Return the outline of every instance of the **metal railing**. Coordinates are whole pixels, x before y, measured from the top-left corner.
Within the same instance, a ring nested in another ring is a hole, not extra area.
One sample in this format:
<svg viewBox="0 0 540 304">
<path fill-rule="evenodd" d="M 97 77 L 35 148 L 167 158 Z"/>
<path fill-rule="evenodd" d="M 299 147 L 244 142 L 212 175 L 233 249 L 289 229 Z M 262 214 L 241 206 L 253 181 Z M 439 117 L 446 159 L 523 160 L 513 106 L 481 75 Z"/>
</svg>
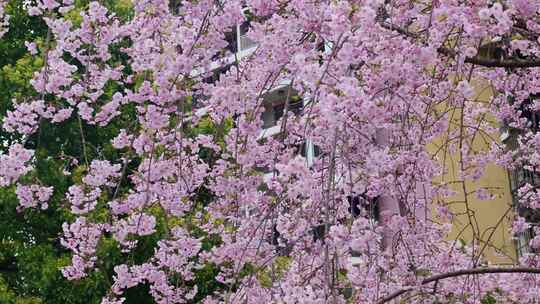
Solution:
<svg viewBox="0 0 540 304">
<path fill-rule="evenodd" d="M 249 38 L 248 39 L 247 35 L 240 35 L 239 39 L 239 43 L 240 51 L 249 49 L 257 45 L 257 43 Z"/>
</svg>

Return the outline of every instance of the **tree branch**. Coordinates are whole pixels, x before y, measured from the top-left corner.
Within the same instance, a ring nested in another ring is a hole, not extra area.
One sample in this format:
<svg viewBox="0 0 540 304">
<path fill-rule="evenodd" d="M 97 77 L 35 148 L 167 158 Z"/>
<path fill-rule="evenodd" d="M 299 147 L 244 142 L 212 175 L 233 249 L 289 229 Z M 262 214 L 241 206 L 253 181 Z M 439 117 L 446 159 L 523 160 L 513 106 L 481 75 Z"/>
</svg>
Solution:
<svg viewBox="0 0 540 304">
<path fill-rule="evenodd" d="M 514 68 L 525 68 L 540 67 L 540 59 L 523 60 L 515 59 L 508 59 L 500 60 L 498 59 L 484 58 L 478 55 L 473 57 L 466 57 L 464 61 L 466 63 L 487 67 Z M 388 23 L 382 22 L 379 24 L 384 28 L 391 30 L 408 37 L 416 39 L 420 38 L 420 35 L 403 28 Z M 441 54 L 453 58 L 457 56 L 457 53 L 453 50 L 445 47 L 441 47 L 436 50 Z"/>
<path fill-rule="evenodd" d="M 426 278 L 421 283 L 421 285 L 425 285 L 433 282 L 437 282 L 444 279 L 466 275 L 483 274 L 506 273 L 521 273 L 540 274 L 540 268 L 519 267 L 511 268 L 504 268 L 479 268 L 460 270 L 441 274 Z M 413 290 L 413 288 L 406 288 L 397 291 L 383 298 L 376 303 L 382 304 L 390 301 L 398 297 L 403 294 Z"/>
<path fill-rule="evenodd" d="M 500 60 L 487 58 L 483 58 L 479 56 L 473 57 L 466 57 L 464 61 L 466 63 L 487 67 L 515 68 L 523 68 L 540 67 L 540 60 L 526 60 L 510 59 Z M 457 55 L 455 51 L 447 48 L 441 47 L 437 51 L 442 54 L 450 57 L 454 57 Z"/>
</svg>

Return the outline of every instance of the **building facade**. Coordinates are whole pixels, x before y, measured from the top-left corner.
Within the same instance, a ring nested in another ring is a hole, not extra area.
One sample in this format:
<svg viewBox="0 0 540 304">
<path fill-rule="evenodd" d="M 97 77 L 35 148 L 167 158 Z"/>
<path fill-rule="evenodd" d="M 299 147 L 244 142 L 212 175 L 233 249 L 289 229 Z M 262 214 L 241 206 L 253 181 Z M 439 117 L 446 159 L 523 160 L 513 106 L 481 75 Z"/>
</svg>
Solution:
<svg viewBox="0 0 540 304">
<path fill-rule="evenodd" d="M 526 242 L 531 236 L 525 234 L 517 238 L 511 234 L 510 227 L 516 213 L 520 214 L 525 211 L 515 209 L 515 189 L 526 180 L 531 180 L 535 183 L 540 182 L 540 177 L 529 174 L 523 170 L 508 173 L 504 168 L 493 164 L 488 164 L 484 173 L 478 181 L 468 183 L 468 189 L 492 189 L 490 200 L 482 199 L 476 196 L 465 198 L 465 194 L 456 186 L 455 196 L 448 198 L 443 202 L 436 202 L 437 198 L 431 197 L 421 189 L 417 189 L 418 198 L 438 204 L 447 204 L 455 216 L 452 221 L 453 229 L 448 238 L 454 240 L 461 240 L 465 243 L 477 242 L 488 261 L 499 264 L 510 264 L 516 262 L 517 258 L 527 250 Z M 302 110 L 309 101 L 308 96 L 299 96 L 291 87 L 291 82 L 286 80 L 279 83 L 264 94 L 263 128 L 259 136 L 260 140 L 278 135 L 281 129 L 279 122 L 287 110 L 289 115 L 302 115 Z M 256 43 L 247 38 L 246 34 L 249 29 L 249 21 L 238 26 L 226 37 L 229 43 L 223 56 L 217 58 L 210 68 L 214 73 L 203 81 L 211 83 L 219 79 L 219 75 L 233 65 L 254 53 L 257 47 Z M 354 217 L 364 213 L 383 224 L 392 216 L 401 212 L 400 203 L 388 195 L 370 199 L 360 194 L 351 194 L 348 198 L 350 206 L 349 210 Z M 456 169 L 458 161 L 455 156 L 445 158 L 444 166 L 448 168 L 445 175 L 437 178 L 433 183 L 446 183 L 460 179 Z M 305 158 L 307 166 L 311 166 L 319 153 L 318 148 L 308 138 L 297 150 L 298 154 Z M 479 81 L 476 85 L 477 99 L 488 101 L 492 95 Z M 427 145 L 426 150 L 434 155 L 441 153 L 452 153 L 445 150 L 441 151 L 436 143 Z M 275 172 L 268 168 L 259 169 L 267 182 Z M 377 136 L 376 140 L 379 145 L 385 145 L 387 135 L 381 132 Z M 324 227 L 313 227 L 314 238 L 324 235 Z M 479 140 L 474 143 L 479 150 L 490 148 Z M 203 108 L 195 108 L 199 115 L 204 115 L 207 111 Z M 192 76 L 196 76 L 209 71 L 193 71 Z M 466 220 L 472 214 L 475 220 L 473 225 Z M 499 134 L 493 134 L 495 138 L 500 138 L 500 142 L 507 140 Z M 331 45 L 324 45 L 324 50 L 330 52 Z M 429 216 L 430 211 L 417 212 Z M 391 236 L 386 235 L 385 239 L 387 243 Z M 243 210 L 248 217 L 250 210 Z M 467 206 L 461 202 L 467 201 Z"/>
</svg>

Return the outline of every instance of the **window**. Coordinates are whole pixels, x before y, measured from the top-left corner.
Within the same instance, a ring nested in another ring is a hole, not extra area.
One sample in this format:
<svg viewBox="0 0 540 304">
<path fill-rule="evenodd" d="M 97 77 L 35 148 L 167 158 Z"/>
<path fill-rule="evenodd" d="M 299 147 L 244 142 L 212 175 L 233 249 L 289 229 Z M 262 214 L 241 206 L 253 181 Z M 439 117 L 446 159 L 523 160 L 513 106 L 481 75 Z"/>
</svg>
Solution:
<svg viewBox="0 0 540 304">
<path fill-rule="evenodd" d="M 263 123 L 263 128 L 268 128 L 277 125 L 277 122 L 284 116 L 285 102 L 278 101 L 273 103 L 267 104 L 265 106 L 265 110 L 262 115 Z M 296 115 L 300 115 L 302 111 L 303 105 L 301 100 L 299 101 L 290 102 L 288 107 L 289 111 L 289 118 L 291 114 Z"/>
<path fill-rule="evenodd" d="M 536 235 L 534 231 L 534 226 L 531 227 L 525 231 L 516 235 L 517 249 L 519 257 L 520 256 L 522 256 L 528 253 L 540 253 L 540 250 L 531 248 L 529 245 L 529 243 Z"/>
<path fill-rule="evenodd" d="M 273 165 L 259 164 L 257 164 L 254 168 L 256 171 L 261 173 L 266 174 L 274 172 Z"/>
<path fill-rule="evenodd" d="M 237 51 L 237 33 L 236 28 L 233 28 L 232 30 L 225 33 L 225 41 L 228 43 L 225 49 L 231 52 L 232 53 L 236 53 Z"/>
<path fill-rule="evenodd" d="M 320 241 L 324 243 L 324 239 L 326 234 L 326 226 L 325 224 L 321 224 L 316 226 L 311 230 L 311 232 L 313 236 L 313 242 Z"/>
<path fill-rule="evenodd" d="M 225 33 L 225 39 L 228 44 L 225 49 L 232 53 L 236 53 L 240 51 L 246 50 L 255 46 L 256 46 L 256 42 L 253 41 L 247 37 L 247 33 L 250 27 L 252 17 L 246 9 L 244 13 L 246 20 Z"/>
<path fill-rule="evenodd" d="M 236 26 L 230 31 L 225 33 L 225 39 L 228 43 L 226 49 L 232 53 L 236 53 L 243 50 L 248 49 L 256 44 L 247 37 L 247 33 L 249 29 L 250 25 L 249 19 L 241 24 Z"/>
<path fill-rule="evenodd" d="M 244 8 L 243 13 L 246 19 L 243 23 L 238 26 L 238 37 L 239 35 L 238 43 L 240 50 L 241 51 L 249 49 L 256 46 L 257 43 L 247 37 L 247 34 L 251 25 L 251 23 L 254 19 L 254 17 L 249 10 L 250 9 Z"/>
<path fill-rule="evenodd" d="M 354 194 L 347 196 L 347 198 L 349 205 L 348 209 L 353 218 L 356 218 L 360 216 L 364 216 L 371 220 L 378 221 L 380 213 L 378 203 L 378 197 L 372 198 L 367 197 L 365 194 L 357 195 Z M 355 257 L 359 256 L 358 252 L 351 250 L 351 256 Z"/>
<path fill-rule="evenodd" d="M 355 218 L 359 216 L 365 216 L 376 221 L 379 220 L 379 208 L 377 202 L 377 198 L 368 198 L 365 194 L 357 195 L 353 194 L 353 195 L 346 196 L 349 204 L 349 211 L 351 215 Z"/>
<path fill-rule="evenodd" d="M 540 131 L 540 113 L 538 113 L 530 109 L 531 105 L 533 104 L 534 100 L 540 97 L 535 95 L 524 101 L 520 107 L 521 112 L 521 118 L 525 118 L 528 124 L 527 128 L 535 133 L 536 133 Z"/>
<path fill-rule="evenodd" d="M 288 108 L 290 113 L 292 113 L 295 115 L 300 115 L 303 107 L 303 104 L 301 100 L 299 101 L 290 102 Z M 274 120 L 277 122 L 282 116 L 283 118 L 284 112 L 285 104 L 280 104 L 276 106 L 275 105 L 273 110 L 274 112 Z"/>
<path fill-rule="evenodd" d="M 321 155 L 321 151 L 319 147 L 305 141 L 304 142 L 295 146 L 295 155 L 300 155 L 305 158 L 306 158 L 312 153 L 313 153 L 313 157 L 317 157 Z M 312 149 L 312 151 L 309 150 Z"/>
<path fill-rule="evenodd" d="M 246 50 L 252 47 L 256 46 L 256 42 L 255 42 L 247 37 L 247 33 L 249 29 L 250 25 L 250 20 L 248 16 L 248 20 L 247 20 L 240 25 L 238 30 L 239 36 L 239 41 L 238 43 L 241 51 Z"/>
<path fill-rule="evenodd" d="M 169 3 L 169 8 L 170 12 L 174 15 L 178 15 L 180 11 L 180 7 L 182 6 L 182 0 L 170 0 Z"/>
<path fill-rule="evenodd" d="M 322 151 L 319 146 L 315 145 L 313 145 L 314 153 L 314 157 L 318 157 L 318 156 L 322 155 Z"/>
<path fill-rule="evenodd" d="M 520 118 L 524 119 L 527 124 L 527 128 L 535 133 L 540 132 L 540 113 L 534 111 L 530 108 L 534 103 L 535 100 L 540 99 L 540 94 L 532 94 L 525 100 L 520 104 L 518 108 L 521 112 Z M 514 97 L 509 97 L 509 103 L 515 106 L 516 101 Z M 505 122 L 507 129 L 508 127 L 507 122 Z"/>
<path fill-rule="evenodd" d="M 284 244 L 280 244 L 280 235 L 281 236 L 278 230 L 277 231 L 277 226 L 275 223 L 272 227 L 272 234 L 270 242 L 273 245 L 277 247 L 277 252 L 278 256 L 289 256 L 292 250 L 292 246 L 287 242 L 286 243 L 286 240 Z M 282 240 L 281 240 L 282 243 L 284 241 Z"/>
<path fill-rule="evenodd" d="M 226 73 L 232 68 L 233 64 L 227 64 L 212 71 L 210 75 L 203 79 L 202 82 L 206 83 L 207 84 L 212 84 L 217 82 L 218 80 L 219 82 L 220 75 Z"/>
<path fill-rule="evenodd" d="M 299 155 L 305 158 L 307 154 L 307 147 L 308 149 L 306 142 L 302 142 L 304 143 L 299 144 L 294 147 L 295 148 L 294 152 L 295 155 Z"/>
<path fill-rule="evenodd" d="M 537 224 L 540 223 L 540 211 L 535 209 L 528 208 L 520 203 L 518 198 L 519 196 L 518 192 L 519 188 L 528 183 L 533 186 L 540 185 L 540 175 L 539 168 L 527 168 L 522 167 L 514 169 L 511 173 L 510 178 L 514 205 L 516 209 L 516 213 L 525 218 L 528 222 Z M 507 126 L 507 141 L 510 148 L 514 147 L 518 144 L 516 139 L 518 134 L 529 131 L 536 133 L 540 132 L 540 113 L 534 110 L 532 107 L 535 101 L 540 98 L 540 94 L 532 94 L 518 106 L 521 113 L 520 118 L 524 120 L 526 130 L 517 130 Z M 532 228 L 524 232 L 517 235 L 517 249 L 519 255 L 534 251 L 529 246 L 529 241 L 536 236 Z M 515 98 L 510 98 L 509 103 L 515 104 Z"/>
<path fill-rule="evenodd" d="M 198 93 L 194 94 L 193 95 L 191 101 L 191 110 L 194 111 L 200 109 L 204 106 L 204 101 L 208 99 L 205 95 Z"/>
<path fill-rule="evenodd" d="M 353 218 L 357 218 L 359 216 L 365 216 L 376 221 L 379 219 L 379 208 L 377 202 L 377 198 L 369 199 L 365 194 L 359 195 L 354 194 L 347 196 L 347 200 L 349 204 L 349 208 L 348 209 Z M 314 241 L 324 241 L 325 234 L 327 229 L 325 224 L 321 224 L 312 228 L 311 232 Z M 353 254 L 354 257 L 354 251 Z"/>
</svg>

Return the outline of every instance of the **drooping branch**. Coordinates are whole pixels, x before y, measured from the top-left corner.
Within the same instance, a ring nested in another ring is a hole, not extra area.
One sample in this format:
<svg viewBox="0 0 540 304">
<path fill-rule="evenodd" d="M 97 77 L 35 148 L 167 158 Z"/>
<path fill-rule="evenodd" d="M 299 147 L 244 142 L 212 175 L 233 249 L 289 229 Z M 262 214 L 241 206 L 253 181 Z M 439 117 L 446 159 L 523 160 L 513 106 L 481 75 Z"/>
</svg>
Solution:
<svg viewBox="0 0 540 304">
<path fill-rule="evenodd" d="M 501 59 L 486 58 L 477 55 L 473 57 L 466 57 L 463 62 L 486 67 L 497 68 L 525 68 L 540 67 L 540 59 L 521 60 L 519 59 Z M 391 30 L 403 35 L 411 38 L 418 39 L 419 35 L 408 30 L 385 22 L 381 22 L 380 25 L 384 28 Z M 457 52 L 449 48 L 441 47 L 436 50 L 441 54 L 453 58 L 457 57 Z"/>
<path fill-rule="evenodd" d="M 519 267 L 509 268 L 505 268 L 502 267 L 498 268 L 479 268 L 459 270 L 457 271 L 445 273 L 429 277 L 425 279 L 421 282 L 421 285 L 426 285 L 430 283 L 449 278 L 462 276 L 467 275 L 483 274 L 506 273 L 521 273 L 540 274 L 540 268 Z M 386 303 L 404 294 L 413 290 L 413 288 L 406 288 L 397 291 L 381 299 L 376 303 L 381 304 Z"/>
<path fill-rule="evenodd" d="M 463 62 L 486 67 L 514 68 L 525 68 L 540 67 L 540 60 L 527 60 L 509 59 L 497 60 L 499 59 L 484 58 L 480 56 L 473 57 L 466 57 Z M 457 55 L 456 52 L 450 49 L 441 47 L 437 51 L 442 54 L 450 57 L 454 57 Z"/>
</svg>

